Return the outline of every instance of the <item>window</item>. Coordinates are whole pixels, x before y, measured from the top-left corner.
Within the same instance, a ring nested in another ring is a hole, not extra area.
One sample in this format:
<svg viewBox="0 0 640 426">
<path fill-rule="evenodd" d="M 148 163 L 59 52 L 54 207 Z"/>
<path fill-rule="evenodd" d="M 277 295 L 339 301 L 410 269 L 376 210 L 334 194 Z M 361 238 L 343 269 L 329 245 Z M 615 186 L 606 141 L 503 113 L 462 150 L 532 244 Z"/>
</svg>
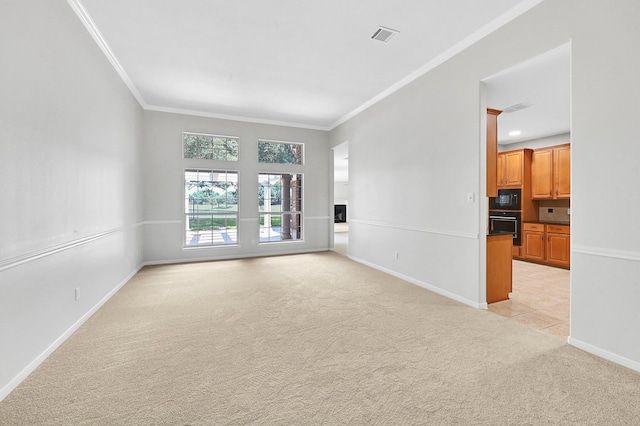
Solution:
<svg viewBox="0 0 640 426">
<path fill-rule="evenodd" d="M 238 198 L 238 173 L 234 171 L 228 171 L 193 169 L 186 169 L 185 174 L 185 247 L 226 245 L 237 244 Z"/>
<path fill-rule="evenodd" d="M 302 174 L 259 174 L 258 187 L 260 218 L 260 242 L 268 242 L 298 240 L 302 240 Z"/>
<path fill-rule="evenodd" d="M 183 133 L 183 146 L 184 158 L 197 159 L 209 159 L 227 161 L 238 161 L 238 138 L 233 137 L 209 135 L 205 134 L 187 133 Z"/>
<path fill-rule="evenodd" d="M 259 162 L 264 163 L 294 164 L 303 165 L 303 144 L 299 143 L 282 142 L 259 140 L 258 143 L 258 156 Z"/>
</svg>

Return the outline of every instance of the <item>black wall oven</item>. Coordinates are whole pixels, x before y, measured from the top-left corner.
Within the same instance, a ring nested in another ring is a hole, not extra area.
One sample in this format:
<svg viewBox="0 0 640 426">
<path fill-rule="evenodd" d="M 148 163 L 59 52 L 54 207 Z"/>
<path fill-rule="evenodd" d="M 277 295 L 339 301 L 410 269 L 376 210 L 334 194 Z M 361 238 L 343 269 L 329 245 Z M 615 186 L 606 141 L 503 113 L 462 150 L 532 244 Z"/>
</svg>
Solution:
<svg viewBox="0 0 640 426">
<path fill-rule="evenodd" d="M 521 189 L 499 189 L 497 197 L 489 197 L 489 210 L 521 210 Z"/>
<path fill-rule="evenodd" d="M 489 210 L 489 228 L 490 232 L 500 231 L 513 233 L 513 245 L 517 246 L 521 246 L 521 231 L 522 227 L 521 218 L 521 213 L 513 211 L 499 211 Z"/>
</svg>

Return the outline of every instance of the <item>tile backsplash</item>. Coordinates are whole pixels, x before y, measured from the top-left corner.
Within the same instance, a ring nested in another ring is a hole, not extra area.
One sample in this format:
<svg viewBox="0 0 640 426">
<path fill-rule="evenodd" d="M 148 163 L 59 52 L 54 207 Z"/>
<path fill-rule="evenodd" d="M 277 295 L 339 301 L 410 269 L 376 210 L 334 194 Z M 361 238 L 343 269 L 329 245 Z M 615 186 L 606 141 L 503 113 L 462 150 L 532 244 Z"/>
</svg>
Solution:
<svg viewBox="0 0 640 426">
<path fill-rule="evenodd" d="M 543 205 L 543 202 L 540 202 L 539 209 L 539 222 L 554 222 L 566 224 L 570 224 L 570 216 L 569 212 L 570 206 L 568 202 L 560 204 L 548 202 Z"/>
</svg>

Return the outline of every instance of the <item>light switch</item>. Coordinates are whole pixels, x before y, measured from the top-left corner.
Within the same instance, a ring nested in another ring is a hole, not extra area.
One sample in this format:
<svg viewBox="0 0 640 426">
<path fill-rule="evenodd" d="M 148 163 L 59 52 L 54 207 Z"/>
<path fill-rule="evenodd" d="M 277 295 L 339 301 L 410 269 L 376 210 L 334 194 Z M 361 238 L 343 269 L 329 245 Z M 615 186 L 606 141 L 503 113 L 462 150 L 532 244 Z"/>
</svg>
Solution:
<svg viewBox="0 0 640 426">
<path fill-rule="evenodd" d="M 475 199 L 475 193 L 473 192 L 468 192 L 466 195 L 466 199 L 467 203 L 474 203 Z"/>
</svg>

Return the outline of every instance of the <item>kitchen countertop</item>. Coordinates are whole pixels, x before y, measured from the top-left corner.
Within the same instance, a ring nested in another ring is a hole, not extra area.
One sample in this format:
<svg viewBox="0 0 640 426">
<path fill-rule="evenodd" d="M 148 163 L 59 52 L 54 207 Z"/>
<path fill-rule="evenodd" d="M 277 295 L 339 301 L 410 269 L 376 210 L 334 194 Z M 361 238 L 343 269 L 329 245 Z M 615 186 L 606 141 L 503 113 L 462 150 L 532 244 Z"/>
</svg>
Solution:
<svg viewBox="0 0 640 426">
<path fill-rule="evenodd" d="M 561 225 L 570 225 L 570 222 L 563 222 L 545 221 L 524 221 L 524 223 L 537 223 L 542 224 Z"/>
</svg>

